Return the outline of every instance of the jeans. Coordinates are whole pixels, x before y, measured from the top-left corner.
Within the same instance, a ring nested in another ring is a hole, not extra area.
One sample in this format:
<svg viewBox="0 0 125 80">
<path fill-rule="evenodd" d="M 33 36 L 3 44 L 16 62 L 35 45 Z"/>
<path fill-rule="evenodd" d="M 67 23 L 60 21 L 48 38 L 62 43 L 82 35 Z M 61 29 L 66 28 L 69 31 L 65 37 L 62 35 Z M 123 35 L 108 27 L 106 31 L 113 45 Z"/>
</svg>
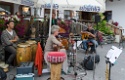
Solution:
<svg viewBox="0 0 125 80">
<path fill-rule="evenodd" d="M 7 64 L 11 64 L 14 59 L 15 59 L 16 53 L 16 49 L 12 46 L 8 46 L 4 48 L 6 49 L 4 50 L 8 53 L 5 53 L 5 56 L 8 56 L 9 54 L 9 57 L 6 61 Z"/>
<path fill-rule="evenodd" d="M 88 42 L 92 42 L 93 44 L 93 46 L 91 46 L 91 50 L 95 51 L 95 50 L 98 45 L 97 41 L 93 39 L 89 39 L 87 40 L 83 40 L 83 49 L 86 50 L 87 50 L 88 46 L 87 45 Z"/>
</svg>

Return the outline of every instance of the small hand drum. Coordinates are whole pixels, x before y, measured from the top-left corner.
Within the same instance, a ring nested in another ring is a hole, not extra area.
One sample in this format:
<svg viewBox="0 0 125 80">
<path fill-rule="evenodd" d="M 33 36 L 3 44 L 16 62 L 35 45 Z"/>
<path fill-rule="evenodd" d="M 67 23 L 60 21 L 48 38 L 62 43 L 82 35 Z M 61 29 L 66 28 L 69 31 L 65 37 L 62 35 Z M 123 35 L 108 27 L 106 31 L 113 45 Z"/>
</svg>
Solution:
<svg viewBox="0 0 125 80">
<path fill-rule="evenodd" d="M 63 63 L 66 58 L 66 54 L 62 52 L 51 52 L 49 53 L 48 54 L 47 58 L 48 62 L 52 63 L 51 64 L 51 80 L 62 80 L 60 79 L 61 77 L 61 68 Z"/>
</svg>

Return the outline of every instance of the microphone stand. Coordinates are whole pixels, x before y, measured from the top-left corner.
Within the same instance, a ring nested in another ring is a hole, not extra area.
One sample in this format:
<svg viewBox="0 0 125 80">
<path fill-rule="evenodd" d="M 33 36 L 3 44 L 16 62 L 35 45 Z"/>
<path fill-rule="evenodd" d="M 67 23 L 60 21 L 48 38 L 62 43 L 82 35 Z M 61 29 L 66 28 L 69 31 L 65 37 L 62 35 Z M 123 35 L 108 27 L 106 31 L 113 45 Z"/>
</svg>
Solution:
<svg viewBox="0 0 125 80">
<path fill-rule="evenodd" d="M 79 71 L 83 70 L 82 66 L 81 68 L 79 64 L 77 67 L 77 54 L 78 56 L 77 49 L 78 51 L 77 44 L 78 40 L 79 42 L 79 37 L 74 37 L 75 39 L 74 40 L 76 43 L 75 47 L 76 47 L 75 51 L 73 51 L 73 58 L 72 56 L 73 60 L 70 64 L 70 67 L 73 67 L 75 78 L 76 80 L 80 79 L 81 80 L 86 74 L 87 76 L 86 70 L 84 74 L 83 71 L 79 73 L 76 72 Z M 72 50 L 75 50 L 73 48 L 72 46 Z"/>
</svg>

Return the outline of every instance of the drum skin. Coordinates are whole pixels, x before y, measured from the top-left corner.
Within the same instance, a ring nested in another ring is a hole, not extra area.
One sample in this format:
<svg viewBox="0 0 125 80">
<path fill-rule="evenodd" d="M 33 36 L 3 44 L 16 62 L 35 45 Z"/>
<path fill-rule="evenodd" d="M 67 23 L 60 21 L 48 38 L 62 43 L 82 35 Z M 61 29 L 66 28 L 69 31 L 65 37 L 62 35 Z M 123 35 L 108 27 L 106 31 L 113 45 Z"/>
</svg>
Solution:
<svg viewBox="0 0 125 80">
<path fill-rule="evenodd" d="M 20 63 L 25 62 L 30 62 L 31 60 L 31 49 L 30 45 L 25 43 L 26 44 L 22 44 L 18 45 L 17 50 L 16 59 L 18 67 L 20 64 Z"/>
<path fill-rule="evenodd" d="M 35 41 L 26 41 L 26 43 L 30 44 L 31 48 L 31 57 L 32 59 L 30 60 L 34 61 L 35 59 L 37 47 L 37 45 Z"/>
</svg>

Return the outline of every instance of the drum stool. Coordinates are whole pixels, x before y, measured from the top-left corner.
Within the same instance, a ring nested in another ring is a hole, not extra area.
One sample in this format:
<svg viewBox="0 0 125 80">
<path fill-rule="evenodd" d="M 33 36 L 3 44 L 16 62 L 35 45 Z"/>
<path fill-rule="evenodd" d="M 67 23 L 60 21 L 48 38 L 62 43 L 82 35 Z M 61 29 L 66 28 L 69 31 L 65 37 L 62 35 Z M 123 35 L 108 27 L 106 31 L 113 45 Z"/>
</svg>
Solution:
<svg viewBox="0 0 125 80">
<path fill-rule="evenodd" d="M 61 68 L 63 63 L 66 58 L 66 57 L 65 53 L 61 52 L 49 52 L 47 58 L 48 62 L 52 63 L 51 64 L 51 78 L 47 79 L 48 80 L 64 80 L 64 78 L 60 77 L 61 75 Z"/>
</svg>

